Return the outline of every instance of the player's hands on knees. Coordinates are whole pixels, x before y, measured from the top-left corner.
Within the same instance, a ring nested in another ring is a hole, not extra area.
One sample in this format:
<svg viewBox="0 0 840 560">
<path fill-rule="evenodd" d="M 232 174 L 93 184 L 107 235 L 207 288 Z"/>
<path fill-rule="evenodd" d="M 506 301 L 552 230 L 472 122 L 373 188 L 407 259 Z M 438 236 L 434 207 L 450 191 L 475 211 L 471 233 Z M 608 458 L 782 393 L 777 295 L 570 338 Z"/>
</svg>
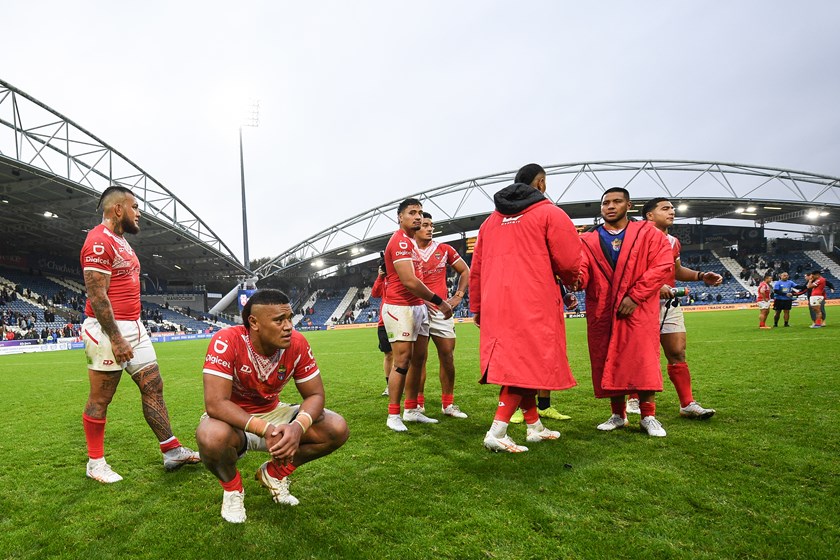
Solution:
<svg viewBox="0 0 840 560">
<path fill-rule="evenodd" d="M 448 301 L 443 301 L 438 307 L 439 311 L 444 314 L 444 319 L 448 319 L 452 317 L 453 311 L 452 307 Z"/>
<path fill-rule="evenodd" d="M 290 464 L 300 444 L 300 440 L 302 435 L 302 429 L 298 424 L 294 423 L 277 426 L 272 426 L 266 434 L 266 443 L 272 458 L 282 464 Z"/>
<path fill-rule="evenodd" d="M 116 362 L 122 364 L 131 360 L 134 355 L 131 347 L 124 337 L 119 335 L 111 339 L 112 352 L 113 352 Z"/>
<path fill-rule="evenodd" d="M 617 311 L 618 317 L 623 318 L 629 317 L 636 309 L 639 305 L 628 296 L 625 296 L 621 302 Z"/>
</svg>

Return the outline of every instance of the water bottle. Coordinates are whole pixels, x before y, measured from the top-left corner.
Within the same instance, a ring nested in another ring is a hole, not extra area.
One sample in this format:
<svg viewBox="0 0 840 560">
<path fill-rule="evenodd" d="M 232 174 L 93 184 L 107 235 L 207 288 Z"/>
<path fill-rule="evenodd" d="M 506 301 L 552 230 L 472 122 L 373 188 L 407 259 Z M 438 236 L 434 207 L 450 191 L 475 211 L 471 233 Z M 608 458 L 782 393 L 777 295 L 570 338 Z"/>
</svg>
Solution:
<svg viewBox="0 0 840 560">
<path fill-rule="evenodd" d="M 689 287 L 675 287 L 677 288 L 672 288 L 671 291 L 672 297 L 682 297 L 688 295 L 690 291 Z"/>
</svg>

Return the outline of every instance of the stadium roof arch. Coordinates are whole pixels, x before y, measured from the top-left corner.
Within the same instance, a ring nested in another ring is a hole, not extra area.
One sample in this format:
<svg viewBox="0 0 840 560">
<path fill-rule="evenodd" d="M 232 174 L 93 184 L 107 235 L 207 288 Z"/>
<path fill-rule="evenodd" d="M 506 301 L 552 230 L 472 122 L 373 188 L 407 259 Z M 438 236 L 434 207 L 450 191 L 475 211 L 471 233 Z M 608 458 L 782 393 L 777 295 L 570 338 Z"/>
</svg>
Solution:
<svg viewBox="0 0 840 560">
<path fill-rule="evenodd" d="M 549 177 L 547 195 L 554 203 L 563 208 L 576 224 L 593 223 L 598 219 L 601 194 L 608 188 L 616 186 L 627 188 L 636 203 L 655 197 L 663 196 L 679 203 L 678 222 L 719 223 L 732 219 L 744 227 L 778 228 L 803 233 L 814 230 L 815 226 L 822 231 L 837 231 L 840 218 L 840 178 L 801 171 L 743 164 L 706 161 L 646 160 L 621 160 L 572 163 L 544 166 Z M 387 240 L 397 227 L 397 207 L 404 198 L 417 198 L 434 217 L 436 237 L 474 232 L 494 208 L 493 193 L 512 182 L 516 171 L 507 171 L 449 184 L 387 202 L 330 227 L 299 243 L 256 269 L 256 276 L 263 278 L 276 274 L 309 274 L 313 268 L 322 269 L 365 259 L 365 255 L 383 250 Z"/>
<path fill-rule="evenodd" d="M 0 252 L 7 255 L 63 255 L 76 261 L 87 231 L 102 221 L 96 208 L 99 196 L 109 185 L 118 184 L 128 187 L 134 192 L 140 204 L 142 233 L 130 242 L 141 257 L 143 271 L 153 278 L 201 282 L 224 277 L 238 278 L 250 275 L 226 244 L 178 197 L 125 156 L 65 116 L 4 81 L 0 80 Z"/>
</svg>

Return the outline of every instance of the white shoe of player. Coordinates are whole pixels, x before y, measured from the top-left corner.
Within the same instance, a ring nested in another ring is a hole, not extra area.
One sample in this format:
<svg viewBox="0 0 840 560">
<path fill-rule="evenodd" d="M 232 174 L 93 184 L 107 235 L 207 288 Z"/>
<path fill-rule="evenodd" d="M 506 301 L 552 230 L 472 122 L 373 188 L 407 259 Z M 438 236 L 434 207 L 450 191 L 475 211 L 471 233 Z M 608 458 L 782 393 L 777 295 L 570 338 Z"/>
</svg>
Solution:
<svg viewBox="0 0 840 560">
<path fill-rule="evenodd" d="M 450 416 L 456 418 L 468 418 L 468 415 L 460 410 L 458 406 L 454 404 L 451 404 L 446 407 L 442 409 L 442 413 L 447 416 Z"/>
<path fill-rule="evenodd" d="M 386 423 L 387 427 L 394 431 L 399 432 L 404 432 L 408 431 L 408 429 L 403 422 L 399 414 L 389 414 Z"/>
<path fill-rule="evenodd" d="M 422 414 L 425 414 L 426 410 L 424 405 L 418 405 L 416 409 L 414 409 L 418 411 Z"/>
<path fill-rule="evenodd" d="M 558 439 L 561 435 L 559 431 L 554 431 L 543 427 L 541 430 L 533 429 L 529 427 L 527 430 L 526 442 L 532 443 Z"/>
<path fill-rule="evenodd" d="M 112 470 L 103 457 L 98 459 L 89 459 L 86 469 L 86 473 L 87 477 L 102 483 L 108 484 L 118 482 L 124 479 L 121 476 Z"/>
<path fill-rule="evenodd" d="M 714 409 L 708 409 L 704 408 L 694 401 L 693 401 L 685 407 L 680 407 L 680 416 L 693 419 L 699 419 L 703 420 L 711 418 L 716 412 Z"/>
<path fill-rule="evenodd" d="M 183 446 L 177 448 L 163 453 L 164 467 L 166 471 L 174 471 L 186 464 L 196 464 L 201 462 L 199 453 Z"/>
<path fill-rule="evenodd" d="M 434 424 L 439 422 L 437 419 L 429 418 L 422 413 L 419 408 L 409 409 L 404 410 L 403 417 L 402 417 L 404 422 L 414 422 L 428 424 Z"/>
<path fill-rule="evenodd" d="M 264 462 L 260 467 L 255 474 L 255 478 L 258 482 L 269 490 L 272 496 L 273 500 L 277 503 L 295 506 L 299 504 L 299 500 L 290 493 L 289 488 L 290 482 L 288 477 L 278 479 L 270 475 L 267 471 L 268 462 Z"/>
<path fill-rule="evenodd" d="M 517 445 L 510 437 L 508 434 L 500 438 L 494 437 L 489 430 L 484 437 L 484 447 L 495 452 L 506 452 L 513 453 L 528 452 L 528 447 Z"/>
<path fill-rule="evenodd" d="M 639 399 L 635 398 L 627 399 L 626 409 L 627 414 L 641 414 L 639 403 Z"/>
<path fill-rule="evenodd" d="M 386 386 L 384 390 L 381 394 L 381 396 L 389 396 L 389 388 Z"/>
<path fill-rule="evenodd" d="M 659 421 L 653 416 L 646 416 L 641 419 L 640 426 L 649 435 L 655 437 L 666 437 L 666 432 Z"/>
<path fill-rule="evenodd" d="M 603 431 L 612 431 L 616 429 L 625 428 L 628 424 L 628 420 L 616 414 L 612 414 L 610 418 L 603 423 L 598 425 L 596 429 Z"/>
<path fill-rule="evenodd" d="M 221 516 L 227 521 L 233 523 L 242 523 L 247 519 L 244 503 L 245 490 L 240 491 L 223 491 L 223 501 L 221 509 Z"/>
</svg>

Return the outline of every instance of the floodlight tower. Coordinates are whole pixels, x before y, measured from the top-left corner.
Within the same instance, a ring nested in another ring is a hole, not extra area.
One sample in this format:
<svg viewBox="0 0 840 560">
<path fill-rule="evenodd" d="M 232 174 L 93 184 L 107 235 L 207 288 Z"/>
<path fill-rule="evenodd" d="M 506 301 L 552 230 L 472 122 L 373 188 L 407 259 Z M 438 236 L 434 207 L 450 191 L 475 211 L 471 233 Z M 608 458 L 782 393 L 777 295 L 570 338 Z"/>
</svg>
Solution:
<svg viewBox="0 0 840 560">
<path fill-rule="evenodd" d="M 242 131 L 244 126 L 257 128 L 259 125 L 259 100 L 249 103 L 242 122 L 239 127 L 240 166 L 241 172 L 242 219 L 243 229 L 244 259 L 244 265 L 247 270 L 250 270 L 249 249 L 247 219 L 244 162 L 243 139 Z"/>
</svg>

